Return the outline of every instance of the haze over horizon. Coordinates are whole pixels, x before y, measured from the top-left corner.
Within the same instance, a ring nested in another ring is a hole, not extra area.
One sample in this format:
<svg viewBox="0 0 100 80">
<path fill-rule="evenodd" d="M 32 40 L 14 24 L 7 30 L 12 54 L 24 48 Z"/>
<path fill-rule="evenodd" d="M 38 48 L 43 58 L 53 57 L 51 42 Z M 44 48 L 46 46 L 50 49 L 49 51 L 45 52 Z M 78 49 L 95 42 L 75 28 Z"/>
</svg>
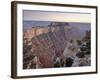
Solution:
<svg viewBox="0 0 100 80">
<path fill-rule="evenodd" d="M 43 26 L 46 27 L 51 24 L 50 23 L 53 23 L 51 21 L 23 21 L 23 28 L 25 31 L 26 29 L 31 29 L 32 27 L 35 27 L 35 26 Z M 69 24 L 69 26 L 76 27 L 84 31 L 89 30 L 91 29 L 91 24 L 90 23 L 75 23 L 75 22 L 66 22 L 67 23 Z M 65 22 L 64 22 L 65 23 Z"/>
</svg>

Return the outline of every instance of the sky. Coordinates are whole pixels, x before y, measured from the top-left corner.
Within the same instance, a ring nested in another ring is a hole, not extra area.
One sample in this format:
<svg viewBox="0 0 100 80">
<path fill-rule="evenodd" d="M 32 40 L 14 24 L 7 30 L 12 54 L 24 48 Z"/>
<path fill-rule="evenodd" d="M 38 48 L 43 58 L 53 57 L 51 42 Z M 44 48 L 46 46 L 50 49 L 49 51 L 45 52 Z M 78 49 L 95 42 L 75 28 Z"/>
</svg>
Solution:
<svg viewBox="0 0 100 80">
<path fill-rule="evenodd" d="M 75 22 L 86 23 L 90 23 L 91 21 L 91 14 L 87 13 L 78 13 L 72 12 L 74 13 L 70 12 L 57 12 L 51 11 L 53 12 L 49 11 L 41 11 L 27 10 L 23 10 L 23 20 L 26 21 L 26 20 L 33 21 L 31 20 L 36 21 L 51 21 L 64 22 Z"/>
<path fill-rule="evenodd" d="M 91 14 L 87 13 L 74 13 L 70 12 L 72 13 L 68 12 L 55 12 L 45 11 L 41 11 L 27 10 L 23 10 L 23 24 L 24 30 L 27 29 L 29 29 L 33 27 L 34 26 L 46 26 L 50 24 L 52 22 L 67 22 L 71 25 L 69 26 L 77 27 L 83 30 L 90 30 L 91 26 L 90 28 L 91 24 L 90 25 L 91 21 Z"/>
</svg>

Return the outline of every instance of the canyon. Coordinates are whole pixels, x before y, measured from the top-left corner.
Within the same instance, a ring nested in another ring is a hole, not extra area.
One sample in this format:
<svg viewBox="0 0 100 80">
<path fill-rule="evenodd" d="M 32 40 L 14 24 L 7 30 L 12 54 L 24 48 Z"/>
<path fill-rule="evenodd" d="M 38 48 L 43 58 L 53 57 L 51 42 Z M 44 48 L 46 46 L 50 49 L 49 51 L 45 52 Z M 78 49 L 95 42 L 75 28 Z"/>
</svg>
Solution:
<svg viewBox="0 0 100 80">
<path fill-rule="evenodd" d="M 87 45 L 90 41 L 90 31 L 86 31 L 84 32 L 80 29 L 76 27 L 71 26 L 67 23 L 63 22 L 52 22 L 47 26 L 34 26 L 30 29 L 25 30 L 23 33 L 23 69 L 29 69 L 46 68 L 63 67 L 69 67 L 74 66 L 72 67 L 79 66 L 90 66 L 91 61 L 90 58 L 91 58 L 90 53 L 90 48 L 87 48 Z M 86 46 L 86 50 L 82 51 L 81 48 L 81 47 L 84 48 L 83 45 L 85 43 L 86 43 L 85 46 Z M 82 44 L 78 45 L 79 41 Z M 88 54 L 85 53 L 89 52 L 88 53 Z M 90 44 L 89 45 L 90 47 Z"/>
</svg>

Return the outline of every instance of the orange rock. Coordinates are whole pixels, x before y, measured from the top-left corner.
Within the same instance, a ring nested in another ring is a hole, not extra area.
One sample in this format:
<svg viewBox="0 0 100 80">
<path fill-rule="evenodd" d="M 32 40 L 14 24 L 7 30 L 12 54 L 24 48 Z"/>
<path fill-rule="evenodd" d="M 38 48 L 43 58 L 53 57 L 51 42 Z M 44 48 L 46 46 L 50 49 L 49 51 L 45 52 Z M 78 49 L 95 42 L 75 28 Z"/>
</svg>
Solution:
<svg viewBox="0 0 100 80">
<path fill-rule="evenodd" d="M 42 64 L 42 68 L 50 68 L 54 66 L 52 58 L 48 53 L 41 53 L 41 55 L 39 57 L 40 63 Z"/>
</svg>

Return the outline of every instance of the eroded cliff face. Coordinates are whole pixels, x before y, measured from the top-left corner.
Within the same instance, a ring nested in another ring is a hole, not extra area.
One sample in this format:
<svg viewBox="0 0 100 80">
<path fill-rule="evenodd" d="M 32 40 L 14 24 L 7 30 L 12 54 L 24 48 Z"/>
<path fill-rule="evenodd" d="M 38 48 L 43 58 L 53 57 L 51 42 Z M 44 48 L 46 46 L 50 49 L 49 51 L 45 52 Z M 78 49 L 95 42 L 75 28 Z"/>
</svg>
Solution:
<svg viewBox="0 0 100 80">
<path fill-rule="evenodd" d="M 56 22 L 52 22 L 50 25 L 46 26 L 37 26 L 31 27 L 33 28 L 25 31 L 24 30 L 24 34 L 23 36 L 24 40 L 23 45 L 24 45 L 23 50 L 23 69 L 41 68 L 45 68 L 62 67 L 66 67 L 70 65 L 71 63 L 71 66 L 79 66 L 79 62 L 76 55 L 77 54 L 80 47 L 78 46 L 81 46 L 76 44 L 77 40 L 80 40 L 82 43 L 82 39 L 86 36 L 84 36 L 84 32 L 83 34 L 80 29 L 70 26 L 68 23 Z M 69 61 L 70 64 L 68 65 L 66 65 L 66 60 Z M 87 64 L 85 65 L 90 65 L 90 62 Z M 68 55 L 70 55 L 70 59 L 69 57 Z M 85 59 L 80 60 L 83 61 L 83 60 Z M 87 61 L 86 59 L 85 63 Z M 74 63 L 78 62 L 77 63 L 77 64 Z M 67 45 L 70 44 L 72 45 Z M 64 55 L 67 54 L 66 56 Z M 85 56 L 87 57 L 86 54 Z M 89 34 L 88 36 L 90 36 Z M 89 57 L 90 59 L 90 56 Z M 73 64 L 75 65 L 72 65 Z"/>
</svg>

